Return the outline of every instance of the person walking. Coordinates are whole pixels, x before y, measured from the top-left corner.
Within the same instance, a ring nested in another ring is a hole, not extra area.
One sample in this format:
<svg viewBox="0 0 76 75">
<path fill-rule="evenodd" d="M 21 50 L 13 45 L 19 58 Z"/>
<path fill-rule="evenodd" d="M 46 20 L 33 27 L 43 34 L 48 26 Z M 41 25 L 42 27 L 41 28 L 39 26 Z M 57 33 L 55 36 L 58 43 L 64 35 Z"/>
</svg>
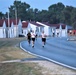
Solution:
<svg viewBox="0 0 76 75">
<path fill-rule="evenodd" d="M 43 48 L 46 42 L 46 33 L 45 35 L 44 30 L 41 35 L 42 41 L 42 46 Z"/>
<path fill-rule="evenodd" d="M 33 30 L 31 34 L 32 42 L 32 47 L 34 47 L 35 39 L 36 36 Z"/>
<path fill-rule="evenodd" d="M 27 39 L 30 46 L 31 38 L 31 33 L 29 31 L 27 34 Z"/>
</svg>

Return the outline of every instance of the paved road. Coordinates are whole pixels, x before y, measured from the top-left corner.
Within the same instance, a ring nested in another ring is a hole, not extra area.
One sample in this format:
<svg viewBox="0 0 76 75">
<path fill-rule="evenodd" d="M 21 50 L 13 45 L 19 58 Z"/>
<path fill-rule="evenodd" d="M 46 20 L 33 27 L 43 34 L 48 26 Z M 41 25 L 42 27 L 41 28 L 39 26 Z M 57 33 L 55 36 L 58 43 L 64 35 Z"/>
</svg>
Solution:
<svg viewBox="0 0 76 75">
<path fill-rule="evenodd" d="M 30 44 L 30 46 L 29 46 L 27 41 L 23 41 L 20 43 L 20 47 L 24 50 L 28 52 L 38 56 L 46 59 L 58 64 L 71 68 L 76 70 L 76 43 L 75 43 L 71 41 L 67 41 L 67 38 L 56 38 L 50 37 L 52 38 L 48 38 L 46 44 L 44 48 L 42 46 L 41 38 L 38 38 L 36 42 L 35 40 L 35 46 L 33 49 Z"/>
</svg>

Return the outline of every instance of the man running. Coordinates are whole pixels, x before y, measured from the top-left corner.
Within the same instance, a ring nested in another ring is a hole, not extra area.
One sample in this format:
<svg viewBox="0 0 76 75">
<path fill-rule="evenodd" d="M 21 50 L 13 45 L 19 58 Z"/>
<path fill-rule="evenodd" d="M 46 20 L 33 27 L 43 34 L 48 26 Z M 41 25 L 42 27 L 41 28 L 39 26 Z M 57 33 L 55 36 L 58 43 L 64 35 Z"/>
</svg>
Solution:
<svg viewBox="0 0 76 75">
<path fill-rule="evenodd" d="M 42 46 L 43 48 L 46 42 L 46 36 L 44 32 L 44 30 L 41 35 L 42 41 Z"/>
<path fill-rule="evenodd" d="M 37 35 L 38 37 L 37 33 L 38 34 L 36 30 L 35 35 L 36 41 L 37 39 Z"/>
<path fill-rule="evenodd" d="M 29 44 L 30 46 L 31 37 L 31 33 L 29 32 L 28 31 L 27 38 Z"/>
<path fill-rule="evenodd" d="M 32 47 L 34 47 L 35 37 L 36 36 L 33 30 L 31 34 L 32 42 Z"/>
</svg>

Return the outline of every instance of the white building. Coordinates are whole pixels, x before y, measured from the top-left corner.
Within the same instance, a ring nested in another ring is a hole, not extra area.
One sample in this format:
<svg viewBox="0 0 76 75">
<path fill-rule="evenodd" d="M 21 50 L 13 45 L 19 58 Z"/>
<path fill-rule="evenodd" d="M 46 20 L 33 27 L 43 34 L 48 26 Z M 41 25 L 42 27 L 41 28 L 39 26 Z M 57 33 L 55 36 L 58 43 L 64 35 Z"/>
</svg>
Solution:
<svg viewBox="0 0 76 75">
<path fill-rule="evenodd" d="M 13 38 L 13 37 L 18 37 L 19 34 L 21 33 L 21 29 L 22 29 L 22 23 L 21 23 L 21 20 L 19 19 L 17 20 L 17 24 L 15 19 L 9 19 L 9 21 L 8 21 L 8 19 L 2 19 L 2 20 L 0 20 L 0 38 Z M 9 22 L 9 23 L 8 23 Z"/>
<path fill-rule="evenodd" d="M 22 35 L 27 36 L 28 30 L 28 22 L 24 21 L 22 21 Z"/>
<path fill-rule="evenodd" d="M 44 26 L 41 25 L 36 23 L 37 22 L 29 22 L 23 21 L 22 24 L 22 31 L 23 33 L 21 34 L 27 36 L 27 34 L 30 30 L 30 33 L 33 29 L 34 33 L 36 33 L 38 36 L 42 34 L 40 33 L 44 30 Z"/>
<path fill-rule="evenodd" d="M 29 22 L 28 27 L 27 27 L 29 31 L 32 31 L 33 30 L 35 34 L 36 32 L 39 37 L 44 29 L 44 25 L 43 27 L 42 25 L 35 22 Z"/>
<path fill-rule="evenodd" d="M 54 34 L 51 32 L 55 32 L 55 27 L 51 27 L 48 23 L 42 22 L 43 23 L 39 22 L 35 22 L 38 24 L 42 24 L 40 25 L 44 26 L 44 31 L 47 36 L 52 36 Z"/>
<path fill-rule="evenodd" d="M 62 37 L 66 37 L 67 36 L 67 32 L 69 28 L 69 26 L 64 24 L 50 24 L 47 22 L 35 22 L 42 25 L 43 27 L 44 25 L 44 32 L 49 36 Z"/>
<path fill-rule="evenodd" d="M 47 22 L 33 22 L 29 21 L 31 22 L 22 21 L 22 23 L 20 19 L 17 20 L 17 24 L 15 19 L 10 19 L 8 24 L 8 22 L 7 18 L 6 20 L 0 20 L 0 38 L 12 38 L 20 36 L 18 35 L 23 35 L 27 36 L 28 31 L 32 31 L 32 30 L 40 36 L 42 32 L 43 31 L 44 31 L 46 35 L 50 36 L 61 37 L 66 37 L 67 36 L 67 32 L 70 27 L 71 29 L 73 28 L 69 26 L 64 24 L 50 24 Z"/>
<path fill-rule="evenodd" d="M 4 20 L 0 20 L 0 38 L 6 38 L 6 25 Z"/>
</svg>

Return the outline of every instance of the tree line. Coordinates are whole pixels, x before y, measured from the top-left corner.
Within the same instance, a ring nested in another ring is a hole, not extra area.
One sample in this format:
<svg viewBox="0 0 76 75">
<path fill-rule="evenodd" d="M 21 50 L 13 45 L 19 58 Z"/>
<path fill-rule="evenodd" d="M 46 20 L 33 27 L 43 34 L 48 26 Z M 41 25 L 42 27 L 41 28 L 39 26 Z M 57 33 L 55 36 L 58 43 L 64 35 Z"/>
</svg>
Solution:
<svg viewBox="0 0 76 75">
<path fill-rule="evenodd" d="M 15 18 L 15 13 L 17 13 L 17 18 L 20 18 L 21 20 L 32 21 L 33 21 L 48 22 L 52 24 L 56 24 L 61 23 L 66 24 L 72 26 L 73 26 L 74 29 L 76 29 L 76 7 L 69 6 L 65 6 L 64 4 L 60 2 L 56 4 L 50 5 L 48 8 L 48 10 L 41 10 L 41 11 L 36 8 L 34 9 L 29 7 L 31 6 L 25 2 L 18 1 L 14 1 L 13 6 L 12 4 L 9 8 L 9 14 L 10 18 L 14 18 L 13 19 Z M 8 18 L 8 12 L 5 13 L 7 14 L 2 14 L 4 13 L 0 12 L 0 16 L 1 20 L 3 18 Z"/>
</svg>

